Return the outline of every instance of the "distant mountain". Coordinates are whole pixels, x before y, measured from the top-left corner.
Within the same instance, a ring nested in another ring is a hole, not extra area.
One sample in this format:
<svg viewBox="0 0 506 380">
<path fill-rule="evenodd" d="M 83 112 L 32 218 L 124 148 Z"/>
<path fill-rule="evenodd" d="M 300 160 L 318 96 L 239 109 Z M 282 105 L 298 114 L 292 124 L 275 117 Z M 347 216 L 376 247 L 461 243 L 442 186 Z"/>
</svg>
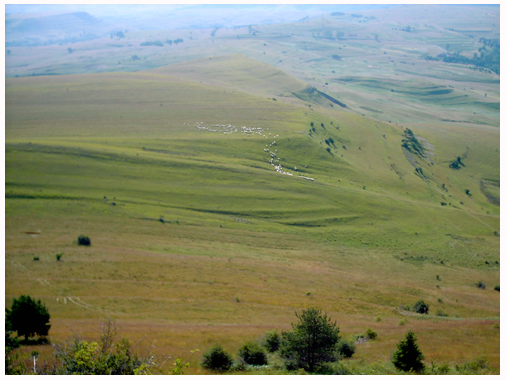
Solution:
<svg viewBox="0 0 506 380">
<path fill-rule="evenodd" d="M 86 12 L 71 12 L 73 13 L 53 14 L 30 14 L 26 15 L 20 14 L 10 15 L 6 17 L 5 30 L 5 38 L 6 46 L 32 46 L 47 45 L 92 40 L 103 36 L 109 31 L 110 27 L 102 20 Z"/>
<path fill-rule="evenodd" d="M 31 33 L 35 32 L 41 34 L 41 40 L 46 34 L 57 32 L 71 32 L 78 28 L 84 28 L 92 25 L 97 26 L 99 18 L 112 26 L 117 25 L 123 27 L 128 24 L 129 30 L 144 30 L 167 29 L 195 28 L 200 29 L 218 27 L 227 28 L 255 24 L 261 25 L 293 22 L 308 17 L 318 17 L 323 12 L 348 12 L 360 10 L 384 8 L 390 5 L 374 5 L 282 4 L 269 4 L 253 5 L 249 4 L 155 5 L 73 5 L 66 4 L 57 5 L 6 5 L 6 35 L 8 42 L 12 33 Z"/>
<path fill-rule="evenodd" d="M 75 13 L 62 14 L 31 18 L 26 18 L 16 23 L 11 21 L 10 26 L 10 31 L 21 33 L 38 33 L 43 34 L 65 32 L 72 32 L 78 29 L 85 30 L 92 30 L 101 24 L 101 20 L 92 16 L 86 12 L 73 12 Z"/>
</svg>

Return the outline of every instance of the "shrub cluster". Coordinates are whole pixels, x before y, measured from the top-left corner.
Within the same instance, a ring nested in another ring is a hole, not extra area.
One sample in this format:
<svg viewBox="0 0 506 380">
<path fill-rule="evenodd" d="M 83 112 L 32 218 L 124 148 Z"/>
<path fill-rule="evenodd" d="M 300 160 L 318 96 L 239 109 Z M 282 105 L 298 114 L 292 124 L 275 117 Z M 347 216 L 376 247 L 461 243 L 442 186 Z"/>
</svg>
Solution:
<svg viewBox="0 0 506 380">
<path fill-rule="evenodd" d="M 267 357 L 264 351 L 260 345 L 254 342 L 248 342 L 241 347 L 238 352 L 239 357 L 247 364 L 254 365 L 267 365 Z"/>
<path fill-rule="evenodd" d="M 79 235 L 81 236 L 78 236 L 77 241 L 78 245 L 89 246 L 91 245 L 91 241 L 90 241 L 89 237 L 83 235 Z"/>
<path fill-rule="evenodd" d="M 480 281 L 478 281 L 478 282 L 474 284 L 477 288 L 482 289 L 486 289 L 486 284 L 484 282 Z"/>
<path fill-rule="evenodd" d="M 368 338 L 369 339 L 373 340 L 377 338 L 377 333 L 373 330 L 370 328 L 368 328 L 366 332 L 366 334 Z"/>
<path fill-rule="evenodd" d="M 350 358 L 354 355 L 356 348 L 355 344 L 352 342 L 342 339 L 341 339 L 337 345 L 337 351 L 339 355 L 340 356 L 344 358 Z"/>
<path fill-rule="evenodd" d="M 13 374 L 65 375 L 144 375 L 151 374 L 151 369 L 154 364 L 154 357 L 150 354 L 143 357 L 133 351 L 131 343 L 125 338 L 116 341 L 116 329 L 114 324 L 111 320 L 104 322 L 102 329 L 102 334 L 97 342 L 88 342 L 75 337 L 73 341 L 53 345 L 54 351 L 49 362 L 33 364 L 33 369 L 24 362 L 14 363 L 12 356 L 6 358 L 6 374 Z M 31 357 L 39 357 L 39 351 L 31 351 Z M 13 328 L 9 325 L 5 324 L 10 332 Z M 15 348 L 11 343 L 11 347 Z"/>
<path fill-rule="evenodd" d="M 275 330 L 271 330 L 266 333 L 263 341 L 263 345 L 267 352 L 272 353 L 278 351 L 280 347 L 281 342 L 281 338 L 276 328 Z"/>
<path fill-rule="evenodd" d="M 109 347 L 105 347 L 96 342 L 89 343 L 85 341 L 76 340 L 70 348 L 58 348 L 58 355 L 63 363 L 63 365 L 56 374 L 71 375 L 79 374 L 84 375 L 124 375 L 149 374 L 149 365 L 143 362 L 136 353 L 132 352 L 130 342 L 125 338 L 116 343 L 114 351 Z"/>
<path fill-rule="evenodd" d="M 220 346 L 215 346 L 203 355 L 201 365 L 208 370 L 221 372 L 231 370 L 237 371 L 248 369 L 247 365 L 267 365 L 272 358 L 274 367 L 285 368 L 290 371 L 296 371 L 301 374 L 306 373 L 335 374 L 336 370 L 331 363 L 343 358 L 352 357 L 355 352 L 355 345 L 351 342 L 341 339 L 336 323 L 331 321 L 329 317 L 320 310 L 310 308 L 297 315 L 298 323 L 292 324 L 294 330 L 288 331 L 283 331 L 280 335 L 276 329 L 267 332 L 259 342 L 246 342 L 238 351 L 239 359 L 235 364 L 230 355 Z"/>
<path fill-rule="evenodd" d="M 428 314 L 429 308 L 429 306 L 422 300 L 420 300 L 415 303 L 412 308 L 413 311 L 420 314 Z"/>
<path fill-rule="evenodd" d="M 201 363 L 203 367 L 209 370 L 222 372 L 227 371 L 232 367 L 233 361 L 232 357 L 219 345 L 215 345 L 215 346 L 205 353 L 204 354 Z"/>
</svg>

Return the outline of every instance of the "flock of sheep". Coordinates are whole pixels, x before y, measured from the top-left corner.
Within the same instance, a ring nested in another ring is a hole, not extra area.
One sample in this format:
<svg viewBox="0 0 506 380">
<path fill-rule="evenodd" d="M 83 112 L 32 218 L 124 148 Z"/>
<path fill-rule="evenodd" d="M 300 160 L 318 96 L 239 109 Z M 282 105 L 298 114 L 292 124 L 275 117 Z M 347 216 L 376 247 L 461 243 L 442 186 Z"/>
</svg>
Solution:
<svg viewBox="0 0 506 380">
<path fill-rule="evenodd" d="M 195 125 L 196 128 L 200 130 L 206 130 L 211 132 L 215 132 L 222 133 L 226 135 L 238 132 L 238 128 L 230 124 L 215 124 L 210 127 L 206 126 L 204 122 L 197 122 Z M 259 128 L 247 127 L 244 126 L 240 128 L 242 134 L 247 136 L 254 135 L 259 135 L 263 136 L 263 129 Z"/>
<path fill-rule="evenodd" d="M 198 122 L 194 124 L 197 129 L 212 132 L 222 133 L 226 135 L 239 132 L 244 135 L 248 136 L 258 135 L 267 138 L 274 138 L 273 142 L 266 145 L 264 149 L 265 152 L 269 153 L 270 157 L 269 163 L 275 168 L 276 172 L 286 175 L 293 176 L 293 173 L 283 170 L 280 162 L 281 158 L 277 156 L 278 149 L 271 150 L 270 148 L 277 145 L 275 139 L 279 137 L 279 135 L 272 136 L 271 133 L 264 134 L 264 130 L 259 127 L 249 127 L 243 126 L 239 128 L 230 124 L 215 124 L 211 126 L 206 126 L 204 122 Z M 314 181 L 314 179 L 300 175 L 299 177 L 307 180 Z M 295 171 L 297 171 L 297 167 L 294 167 Z"/>
</svg>

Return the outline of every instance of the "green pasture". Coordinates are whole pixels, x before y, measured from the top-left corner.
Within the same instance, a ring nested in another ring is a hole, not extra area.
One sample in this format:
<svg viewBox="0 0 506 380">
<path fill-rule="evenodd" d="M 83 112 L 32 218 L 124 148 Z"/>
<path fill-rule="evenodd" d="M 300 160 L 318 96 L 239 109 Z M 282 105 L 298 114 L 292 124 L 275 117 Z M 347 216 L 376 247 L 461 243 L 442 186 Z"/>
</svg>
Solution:
<svg viewBox="0 0 506 380">
<path fill-rule="evenodd" d="M 460 221 L 459 231 L 468 234 L 475 230 L 479 236 L 489 235 L 498 230 L 497 211 L 487 200 L 482 180 L 498 180 L 495 131 L 484 134 L 478 129 L 458 130 L 444 127 L 419 131 L 433 148 L 431 163 L 418 157 L 418 165 L 426 170 L 426 178 L 419 178 L 401 148 L 403 127 L 367 120 L 344 112 L 306 113 L 300 108 L 234 91 L 218 89 L 179 80 L 167 75 L 140 73 L 87 76 L 62 77 L 50 81 L 43 78 L 24 78 L 7 81 L 6 196 L 10 199 L 27 197 L 101 200 L 112 193 L 128 207 L 159 204 L 161 213 L 164 208 L 177 208 L 212 214 L 235 215 L 276 222 L 276 227 L 298 228 L 360 226 L 361 236 L 377 229 L 372 222 L 388 225 L 406 240 L 404 230 L 427 230 L 426 220 L 437 221 L 428 224 L 436 231 L 443 231 L 462 215 L 484 214 L 491 221 L 480 223 L 479 230 Z M 200 121 L 263 128 L 262 135 L 225 134 L 196 129 L 195 123 Z M 282 167 L 296 174 L 292 177 L 280 175 L 273 170 L 267 148 L 276 151 Z M 449 169 L 449 163 L 460 154 L 466 166 L 459 171 Z M 295 168 L 303 175 L 317 179 L 313 182 L 298 178 Z M 419 92 L 429 94 L 442 90 L 424 87 Z M 217 80 L 238 81 L 217 75 Z M 226 67 L 233 65 L 236 58 L 231 57 Z M 447 208 L 439 204 L 453 201 Z"/>
<path fill-rule="evenodd" d="M 202 352 L 218 341 L 230 350 L 272 328 L 288 329 L 296 311 L 309 306 L 327 310 L 348 337 L 373 324 L 384 340 L 378 345 L 359 348 L 357 360 L 389 362 L 386 356 L 409 327 L 417 331 L 433 358 L 457 363 L 474 358 L 479 350 L 485 351 L 494 371 L 499 371 L 499 330 L 492 327 L 498 322 L 499 293 L 492 289 L 499 284 L 499 130 L 493 126 L 445 123 L 401 125 L 368 118 L 349 110 L 307 104 L 291 93 L 304 89 L 304 83 L 275 67 L 259 63 L 238 54 L 134 73 L 111 73 L 15 78 L 6 79 L 5 181 L 6 224 L 5 287 L 6 306 L 21 293 L 44 300 L 52 316 L 51 340 L 61 341 L 71 336 L 71 328 L 88 338 L 103 318 L 113 317 L 132 340 L 144 337 L 177 358 L 198 347 Z M 401 81 L 361 81 L 356 92 L 368 82 L 384 91 L 385 82 L 394 85 L 400 96 L 433 99 L 452 96 L 457 91 L 442 85 L 403 86 Z M 410 156 L 401 148 L 407 126 L 424 145 L 426 157 Z M 402 314 L 401 305 L 411 305 L 422 298 L 432 306 L 428 317 Z M 92 247 L 78 247 L 76 239 L 81 233 L 91 237 Z M 294 176 L 277 173 L 270 161 L 272 152 L 283 168 Z M 464 166 L 455 171 L 449 164 L 459 156 Z M 389 109 L 363 102 L 362 106 L 387 113 Z M 239 131 L 228 134 L 222 125 L 233 125 Z M 478 280 L 487 283 L 486 290 L 475 287 Z M 241 133 L 243 125 L 259 133 Z M 194 359 L 192 373 L 202 373 Z M 438 308 L 449 317 L 437 317 Z M 462 334 L 450 329 L 459 324 Z M 63 252 L 61 262 L 54 257 Z"/>
<path fill-rule="evenodd" d="M 448 50 L 471 57 L 481 47 L 480 38 L 498 38 L 498 12 L 486 7 L 473 9 L 471 14 L 464 8 L 420 5 L 369 11 L 360 18 L 323 15 L 322 19 L 309 19 L 291 24 L 258 25 L 231 29 L 221 28 L 212 35 L 213 29 L 166 30 L 127 32 L 124 39 L 107 38 L 58 46 L 12 47 L 6 59 L 6 72 L 8 77 L 32 75 L 58 75 L 75 73 L 138 72 L 149 69 L 162 73 L 167 64 L 181 64 L 172 72 L 186 78 L 222 86 L 220 79 L 213 79 L 213 75 L 228 76 L 227 86 L 233 89 L 277 96 L 287 95 L 304 82 L 344 101 L 353 111 L 386 121 L 393 120 L 404 122 L 457 123 L 462 121 L 499 126 L 499 75 L 475 71 L 466 65 L 423 60 L 423 54 L 435 56 Z M 259 62 L 280 68 L 278 73 L 269 73 L 271 81 L 279 82 L 284 71 L 296 77 L 280 93 L 272 92 L 275 87 L 268 81 L 258 81 L 247 72 L 251 70 L 261 78 L 265 73 L 254 66 Z M 258 62 L 254 65 L 239 59 L 233 63 L 227 62 L 228 75 L 218 63 L 203 68 L 202 63 L 227 54 L 242 54 Z M 362 82 L 343 86 L 339 79 L 351 77 L 373 79 L 383 83 L 372 87 Z M 454 92 L 446 94 L 429 94 L 423 88 L 446 86 Z M 391 87 L 392 82 L 414 83 L 414 89 Z M 141 42 L 149 41 L 164 41 L 164 46 L 141 46 Z M 185 39 L 183 43 L 168 45 L 165 40 Z M 363 107 L 381 109 L 382 113 L 372 112 Z M 408 26 L 415 29 L 411 32 L 401 31 Z M 192 59 L 194 68 L 184 66 Z M 341 56 L 340 60 L 331 59 L 333 55 Z M 375 16 L 364 23 L 364 17 Z"/>
</svg>

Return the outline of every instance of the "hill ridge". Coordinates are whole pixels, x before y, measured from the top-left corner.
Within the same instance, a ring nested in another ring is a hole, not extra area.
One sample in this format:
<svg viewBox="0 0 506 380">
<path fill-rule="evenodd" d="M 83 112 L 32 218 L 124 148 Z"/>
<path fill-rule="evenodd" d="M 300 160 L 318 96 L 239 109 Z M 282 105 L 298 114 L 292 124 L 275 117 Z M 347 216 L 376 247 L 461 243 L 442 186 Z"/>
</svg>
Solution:
<svg viewBox="0 0 506 380">
<path fill-rule="evenodd" d="M 166 66 L 146 71 L 161 74 L 165 74 L 203 83 L 218 85 L 224 85 L 241 91 L 264 95 L 285 96 L 291 96 L 291 93 L 301 91 L 308 85 L 280 69 L 265 63 L 256 60 L 239 53 L 232 54 L 209 57 Z"/>
</svg>

